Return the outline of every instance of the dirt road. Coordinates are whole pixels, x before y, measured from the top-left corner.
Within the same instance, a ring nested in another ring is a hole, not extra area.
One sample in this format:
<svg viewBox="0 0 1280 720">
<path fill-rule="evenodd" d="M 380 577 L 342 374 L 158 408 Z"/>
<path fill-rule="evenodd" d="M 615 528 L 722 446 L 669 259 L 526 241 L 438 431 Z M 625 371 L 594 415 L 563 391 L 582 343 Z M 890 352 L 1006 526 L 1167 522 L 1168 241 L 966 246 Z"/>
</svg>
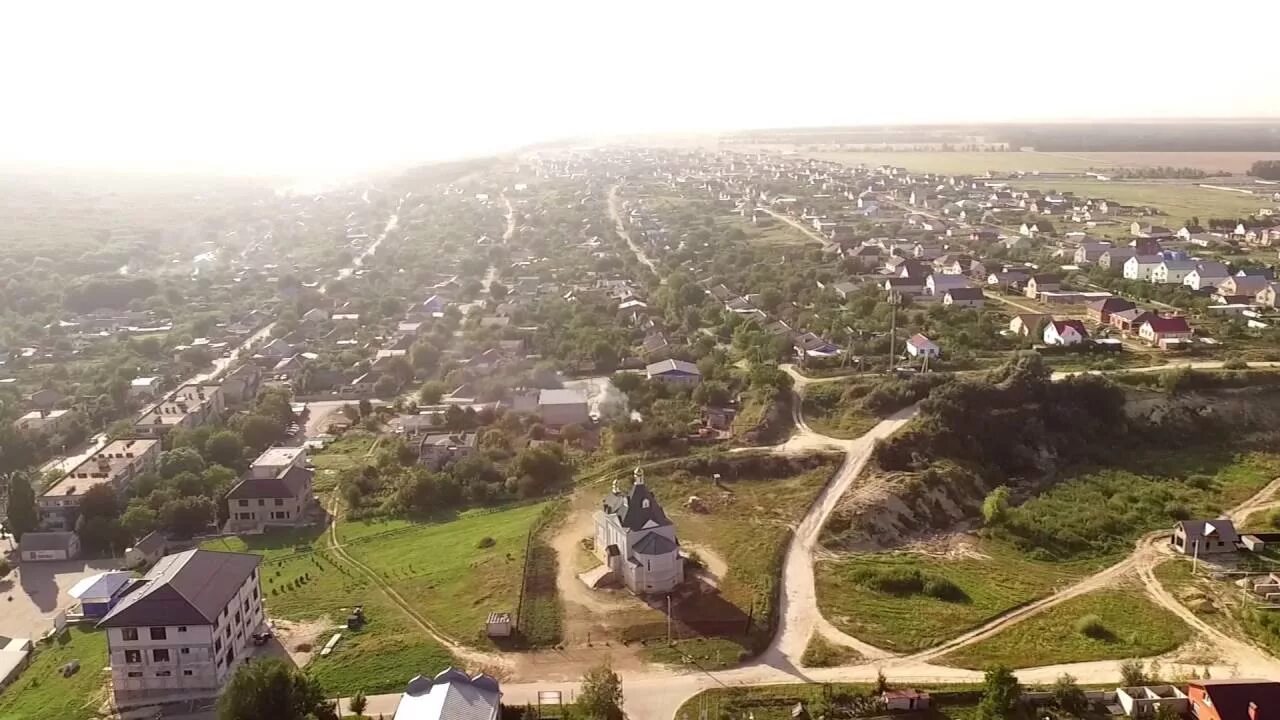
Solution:
<svg viewBox="0 0 1280 720">
<path fill-rule="evenodd" d="M 633 239 L 626 228 L 622 218 L 618 185 L 613 185 L 609 191 L 608 202 L 610 215 L 615 223 L 617 232 L 626 242 L 639 261 L 646 265 L 653 273 L 658 274 L 656 265 Z"/>
<path fill-rule="evenodd" d="M 836 248 L 835 243 L 818 233 L 812 228 L 803 224 L 784 214 L 778 213 L 770 209 L 764 208 L 764 211 L 773 217 L 793 227 L 801 232 L 811 239 L 821 244 L 824 250 L 830 250 Z"/>
</svg>

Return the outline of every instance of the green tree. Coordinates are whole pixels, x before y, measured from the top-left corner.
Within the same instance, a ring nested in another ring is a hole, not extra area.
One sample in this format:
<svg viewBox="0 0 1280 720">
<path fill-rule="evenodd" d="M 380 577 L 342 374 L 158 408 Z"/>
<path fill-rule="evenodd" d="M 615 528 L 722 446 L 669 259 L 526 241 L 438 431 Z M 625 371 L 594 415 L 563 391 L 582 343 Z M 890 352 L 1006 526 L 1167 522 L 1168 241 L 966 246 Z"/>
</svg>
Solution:
<svg viewBox="0 0 1280 720">
<path fill-rule="evenodd" d="M 100 517 L 110 519 L 117 517 L 119 511 L 117 495 L 113 487 L 109 484 L 91 486 L 82 497 L 78 510 L 81 517 L 86 518 Z"/>
<path fill-rule="evenodd" d="M 350 700 L 348 705 L 351 712 L 356 715 L 363 715 L 365 710 L 367 709 L 368 701 L 363 691 L 358 691 Z"/>
<path fill-rule="evenodd" d="M 1144 663 L 1141 659 L 1133 658 L 1121 662 L 1120 666 L 1120 670 L 1122 677 L 1122 685 L 1127 687 L 1134 686 L 1141 686 L 1146 684 L 1148 679 Z"/>
<path fill-rule="evenodd" d="M 622 709 L 623 697 L 623 689 L 621 679 L 607 663 L 587 671 L 583 676 L 576 708 L 586 720 L 622 720 L 625 716 Z"/>
<path fill-rule="evenodd" d="M 163 525 L 176 536 L 186 538 L 196 534 L 209 525 L 216 518 L 216 509 L 213 502 L 208 497 L 180 497 L 168 501 L 160 508 L 159 516 Z"/>
<path fill-rule="evenodd" d="M 119 519 L 120 525 L 133 538 L 141 538 L 156 529 L 158 522 L 158 515 L 156 511 L 139 501 L 135 501 L 130 503 Z"/>
<path fill-rule="evenodd" d="M 160 456 L 158 463 L 158 469 L 162 478 L 170 479 L 185 471 L 197 475 L 204 471 L 206 465 L 204 460 L 194 448 L 184 447 L 163 452 Z"/>
<path fill-rule="evenodd" d="M 999 525 L 1007 518 L 1010 492 L 1007 486 L 1001 485 L 992 490 L 985 498 L 982 507 L 985 524 L 989 526 Z"/>
<path fill-rule="evenodd" d="M 427 405 L 439 404 L 441 398 L 447 390 L 444 384 L 439 381 L 429 381 L 424 383 L 419 390 L 418 396 L 420 401 Z"/>
<path fill-rule="evenodd" d="M 208 462 L 231 468 L 239 466 L 244 458 L 244 443 L 241 435 L 229 430 L 223 430 L 212 434 L 204 443 L 204 457 Z"/>
<path fill-rule="evenodd" d="M 1052 690 L 1055 704 L 1063 711 L 1074 716 L 1079 716 L 1087 709 L 1088 703 L 1086 696 L 1077 683 L 1075 678 L 1069 674 L 1064 673 L 1055 680 Z"/>
<path fill-rule="evenodd" d="M 7 487 L 7 523 L 8 531 L 15 540 L 20 540 L 23 534 L 36 530 L 39 524 L 39 518 L 36 506 L 36 499 L 29 475 L 25 473 L 16 472 L 9 475 L 6 483 Z"/>
<path fill-rule="evenodd" d="M 251 414 L 238 419 L 237 424 L 243 443 L 253 452 L 258 452 L 284 439 L 284 425 L 271 416 L 262 414 Z"/>
<path fill-rule="evenodd" d="M 337 720 L 339 716 L 333 703 L 326 699 L 326 694 L 317 680 L 277 659 L 272 658 L 241 665 L 229 683 L 218 703 L 218 720 L 260 720 L 265 717 L 274 720 Z"/>
<path fill-rule="evenodd" d="M 1015 715 L 1020 698 L 1021 688 L 1016 678 L 1010 669 L 1001 665 L 994 665 L 986 671 L 984 679 L 984 693 L 979 702 L 975 716 L 979 720 L 1007 720 Z"/>
</svg>

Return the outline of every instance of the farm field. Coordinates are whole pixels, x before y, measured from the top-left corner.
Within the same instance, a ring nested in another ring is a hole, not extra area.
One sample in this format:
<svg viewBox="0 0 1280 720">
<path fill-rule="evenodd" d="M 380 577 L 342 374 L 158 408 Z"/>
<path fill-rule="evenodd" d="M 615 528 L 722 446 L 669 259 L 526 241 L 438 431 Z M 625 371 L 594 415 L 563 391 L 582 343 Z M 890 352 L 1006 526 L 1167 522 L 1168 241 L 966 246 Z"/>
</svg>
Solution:
<svg viewBox="0 0 1280 720">
<path fill-rule="evenodd" d="M 545 502 L 506 509 L 465 513 L 450 522 L 424 524 L 398 520 L 381 522 L 340 522 L 337 533 L 348 554 L 389 583 L 414 609 L 445 634 L 467 645 L 492 646 L 483 632 L 485 619 L 491 611 L 516 613 L 525 553 L 530 531 L 548 507 Z"/>
<path fill-rule="evenodd" d="M 800 150 L 801 155 L 853 165 L 860 164 L 869 166 L 890 165 L 906 168 L 911 171 L 956 174 L 983 174 L 989 171 L 1001 173 L 1020 172 L 1080 172 L 1104 167 L 1105 163 L 1092 160 L 1042 153 L 1013 151 L 1005 152 L 871 152 L 827 150 L 809 151 Z"/>
<path fill-rule="evenodd" d="M 1175 229 L 1194 216 L 1200 217 L 1203 223 L 1210 217 L 1243 217 L 1253 214 L 1261 207 L 1271 205 L 1269 200 L 1262 197 L 1227 191 L 1198 187 L 1195 183 L 1186 181 L 1093 181 L 1072 178 L 1063 180 L 1024 178 L 1009 183 L 1019 189 L 1036 189 L 1044 191 L 1071 192 L 1083 197 L 1102 197 L 1127 205 L 1138 205 L 1156 208 L 1167 214 L 1167 218 L 1150 218 L 1144 221 L 1170 225 Z"/>
<path fill-rule="evenodd" d="M 57 718 L 61 720 L 87 720 L 103 716 L 98 712 L 108 697 L 109 676 L 102 672 L 109 662 L 105 632 L 90 630 L 80 626 L 73 626 L 50 644 L 37 643 L 35 655 L 29 667 L 10 685 L 0 692 L 0 720 L 38 720 L 42 718 Z M 62 677 L 60 668 L 72 660 L 79 660 L 81 669 L 69 678 Z"/>
<path fill-rule="evenodd" d="M 1155 166 L 1188 167 L 1210 172 L 1225 171 L 1236 174 L 1246 174 L 1253 162 L 1268 160 L 1280 160 L 1280 152 L 1073 152 L 1063 154 L 1068 157 L 1097 162 L 1100 165 L 1113 165 L 1119 167 L 1148 167 Z"/>
<path fill-rule="evenodd" d="M 882 553 L 819 561 L 814 565 L 818 601 L 825 617 L 843 631 L 879 647 L 898 652 L 910 652 L 935 646 L 1014 608 L 1050 594 L 1054 590 L 1099 569 L 1105 562 L 1079 563 L 1058 563 L 1029 560 L 1004 544 L 983 541 L 966 550 L 949 555 L 930 555 L 904 552 Z M 931 581 L 953 584 L 957 591 L 929 594 L 924 584 Z M 913 588 L 915 576 L 923 581 Z"/>
<path fill-rule="evenodd" d="M 388 692 L 403 689 L 403 667 L 421 668 L 423 672 L 444 669 L 454 660 L 448 650 L 431 639 L 367 578 L 325 549 L 327 537 L 321 529 L 217 539 L 203 544 L 206 549 L 239 552 L 252 552 L 264 555 L 261 578 L 268 617 L 306 624 L 317 632 L 316 644 L 323 644 L 340 628 L 344 634 L 333 654 L 325 657 L 316 656 L 306 667 L 331 693 Z M 369 622 L 355 633 L 345 630 L 345 619 L 354 605 L 363 605 Z M 373 542 L 374 533 L 362 535 L 365 542 Z"/>
<path fill-rule="evenodd" d="M 980 669 L 995 663 L 1001 663 L 1017 668 L 1067 663 L 1155 656 L 1173 650 L 1190 639 L 1190 630 L 1171 612 L 1154 604 L 1136 586 L 1095 591 L 1063 602 L 1013 625 L 987 639 L 944 656 L 940 662 L 965 668 Z"/>
</svg>

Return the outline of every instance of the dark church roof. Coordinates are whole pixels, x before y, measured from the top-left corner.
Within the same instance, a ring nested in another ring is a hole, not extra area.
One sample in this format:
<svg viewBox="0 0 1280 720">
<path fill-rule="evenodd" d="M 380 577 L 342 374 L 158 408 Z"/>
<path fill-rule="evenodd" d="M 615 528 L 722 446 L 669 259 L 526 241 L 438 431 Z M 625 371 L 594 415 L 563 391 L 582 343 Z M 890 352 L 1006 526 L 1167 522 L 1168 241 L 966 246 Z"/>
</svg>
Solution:
<svg viewBox="0 0 1280 720">
<path fill-rule="evenodd" d="M 652 521 L 655 527 L 668 526 L 672 524 L 651 491 L 642 481 L 634 485 L 628 494 L 611 493 L 604 498 L 604 512 L 618 516 L 621 526 L 629 530 L 636 531 L 643 529 Z"/>
</svg>

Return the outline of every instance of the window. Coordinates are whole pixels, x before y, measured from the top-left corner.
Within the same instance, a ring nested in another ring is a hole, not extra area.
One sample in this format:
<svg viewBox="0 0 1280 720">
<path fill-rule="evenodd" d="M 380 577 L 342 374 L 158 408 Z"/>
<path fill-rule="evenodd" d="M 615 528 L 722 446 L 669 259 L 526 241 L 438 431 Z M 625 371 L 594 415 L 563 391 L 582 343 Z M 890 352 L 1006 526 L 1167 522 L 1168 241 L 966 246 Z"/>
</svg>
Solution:
<svg viewBox="0 0 1280 720">
<path fill-rule="evenodd" d="M 168 649 L 152 649 L 152 657 L 154 662 L 170 662 L 170 654 Z"/>
<path fill-rule="evenodd" d="M 142 660 L 141 650 L 125 650 L 125 662 L 128 664 L 140 664 Z"/>
<path fill-rule="evenodd" d="M 184 647 L 180 649 L 180 654 L 184 655 L 188 655 L 190 650 L 189 648 L 185 647 Z"/>
<path fill-rule="evenodd" d="M 167 632 L 165 627 L 152 627 L 150 630 L 150 638 L 153 640 L 163 640 L 167 639 Z"/>
<path fill-rule="evenodd" d="M 243 507 L 248 507 L 249 505 L 249 501 L 244 499 L 240 499 L 239 501 L 238 499 L 238 506 Z"/>
<path fill-rule="evenodd" d="M 172 671 L 164 670 L 156 672 L 156 677 L 170 677 Z"/>
<path fill-rule="evenodd" d="M 184 676 L 193 676 L 194 672 L 191 670 L 184 670 L 183 673 Z"/>
<path fill-rule="evenodd" d="M 274 505 L 278 507 L 280 507 L 284 505 L 284 500 L 282 499 L 275 499 L 274 501 Z"/>
<path fill-rule="evenodd" d="M 121 632 L 123 641 L 138 641 L 138 628 L 123 628 Z"/>
<path fill-rule="evenodd" d="M 132 678 L 141 678 L 143 675 L 143 673 L 139 671 L 131 671 L 127 673 L 127 677 Z"/>
<path fill-rule="evenodd" d="M 265 499 L 258 499 L 258 506 L 260 507 L 265 506 Z"/>
<path fill-rule="evenodd" d="M 185 626 L 179 626 L 177 630 L 180 633 L 186 633 L 187 631 L 187 627 Z"/>
</svg>

